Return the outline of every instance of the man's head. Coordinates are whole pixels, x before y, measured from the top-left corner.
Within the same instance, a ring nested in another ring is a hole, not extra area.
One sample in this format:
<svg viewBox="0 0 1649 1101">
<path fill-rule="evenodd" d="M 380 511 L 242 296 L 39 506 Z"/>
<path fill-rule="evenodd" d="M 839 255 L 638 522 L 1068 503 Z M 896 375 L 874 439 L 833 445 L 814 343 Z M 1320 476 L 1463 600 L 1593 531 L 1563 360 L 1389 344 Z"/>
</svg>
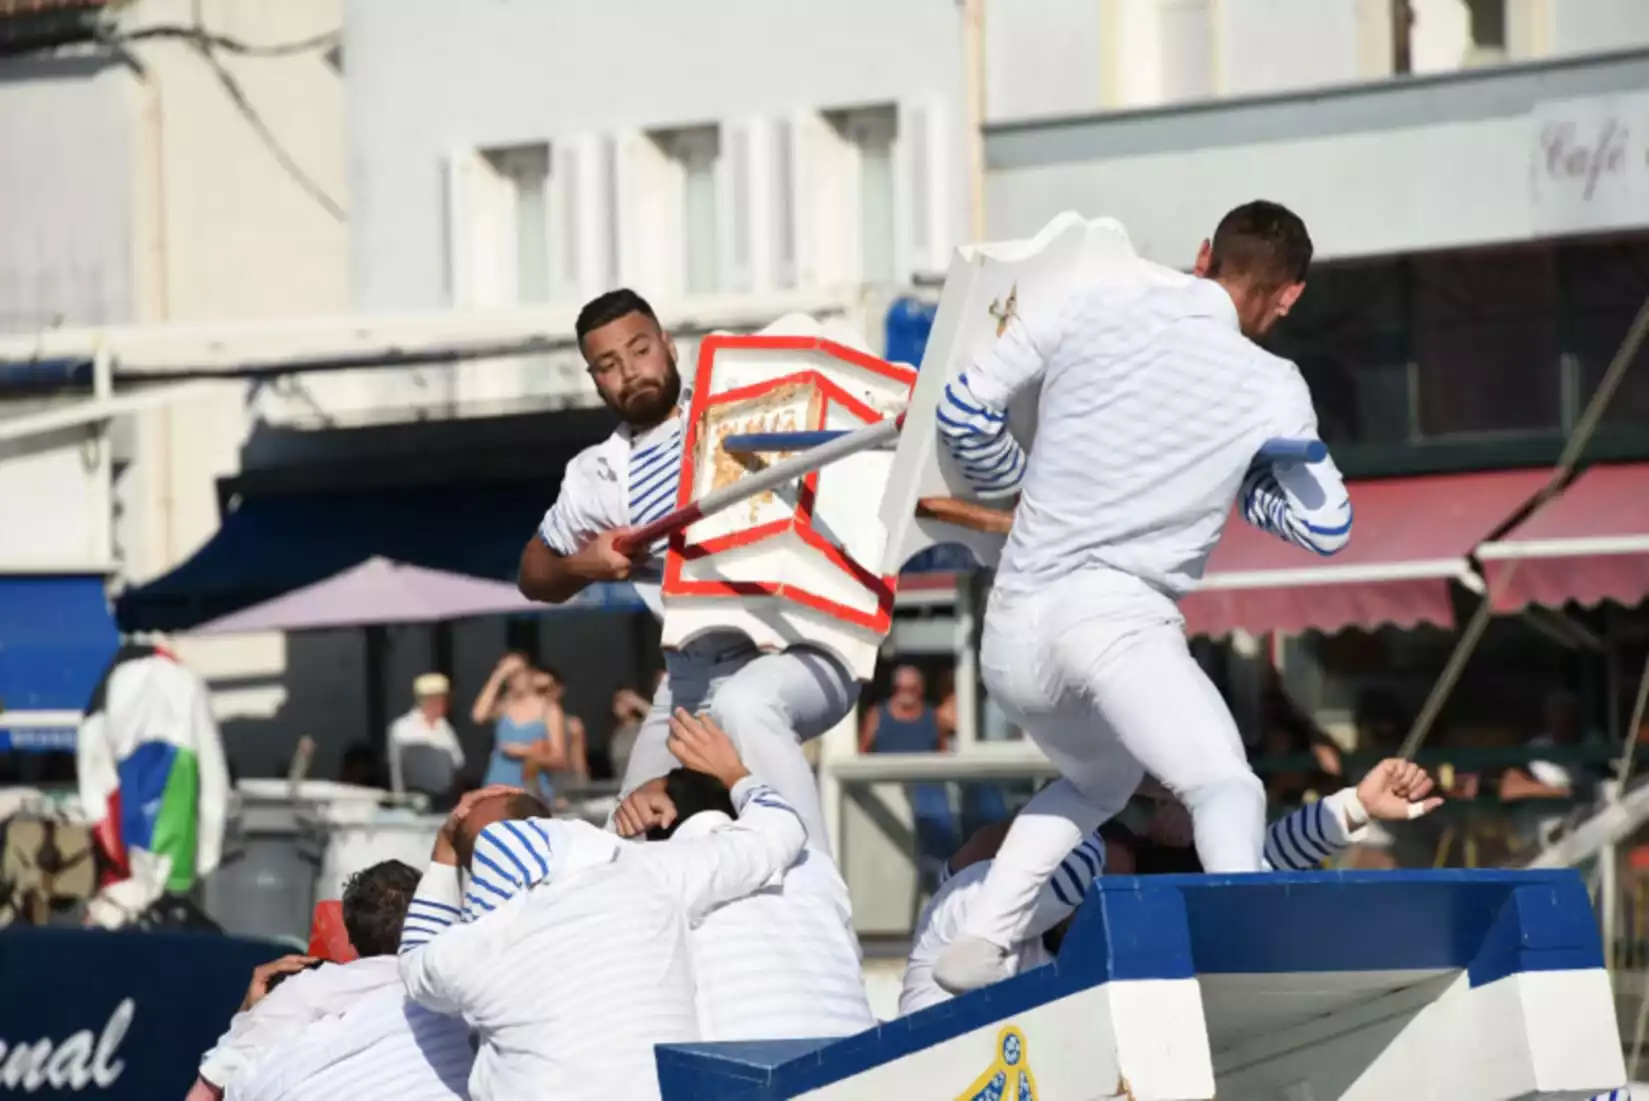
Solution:
<svg viewBox="0 0 1649 1101">
<path fill-rule="evenodd" d="M 699 813 L 713 811 L 735 819 L 736 813 L 728 788 L 718 779 L 699 771 L 678 767 L 666 775 L 664 792 L 676 809 L 675 817 L 668 826 L 653 826 L 644 834 L 649 841 L 669 839 L 683 823 Z"/>
<path fill-rule="evenodd" d="M 511 794 L 502 794 L 477 802 L 463 818 L 453 839 L 453 847 L 461 868 L 470 868 L 476 839 L 484 828 L 499 821 L 550 817 L 551 811 L 537 798 L 522 791 Z"/>
<path fill-rule="evenodd" d="M 1233 299 L 1242 332 L 1253 340 L 1264 337 L 1280 318 L 1287 315 L 1301 296 L 1314 247 L 1302 220 L 1285 206 L 1258 199 L 1233 209 L 1221 220 L 1212 239 L 1203 241 L 1193 269 L 1196 275 L 1219 282 Z"/>
<path fill-rule="evenodd" d="M 419 872 L 401 861 L 390 860 L 376 864 L 350 877 L 345 883 L 341 903 L 344 926 L 350 943 L 360 957 L 394 955 L 398 949 L 403 922 L 420 880 Z"/>
<path fill-rule="evenodd" d="M 904 664 L 895 668 L 892 675 L 890 696 L 893 700 L 906 705 L 920 704 L 924 700 L 926 688 L 925 676 L 916 666 Z"/>
<path fill-rule="evenodd" d="M 664 333 L 651 306 L 634 291 L 619 288 L 587 302 L 576 319 L 575 332 L 590 374 L 604 402 L 628 424 L 645 429 L 663 421 L 678 404 L 681 388 L 673 340 Z"/>
<path fill-rule="evenodd" d="M 450 692 L 450 681 L 442 674 L 433 672 L 421 675 L 415 679 L 413 687 L 416 704 L 421 713 L 431 722 L 445 717 L 448 712 Z"/>
</svg>

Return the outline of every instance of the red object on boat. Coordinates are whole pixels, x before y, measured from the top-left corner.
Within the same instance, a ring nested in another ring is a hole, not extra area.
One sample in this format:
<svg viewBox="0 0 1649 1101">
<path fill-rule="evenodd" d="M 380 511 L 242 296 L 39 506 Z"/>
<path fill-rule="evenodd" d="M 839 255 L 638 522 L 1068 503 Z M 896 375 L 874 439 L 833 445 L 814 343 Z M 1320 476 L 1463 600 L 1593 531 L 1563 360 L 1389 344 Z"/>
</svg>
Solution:
<svg viewBox="0 0 1649 1101">
<path fill-rule="evenodd" d="M 314 910 L 308 952 L 310 956 L 336 963 L 352 962 L 358 958 L 358 954 L 350 943 L 344 924 L 340 899 L 319 901 Z"/>
</svg>

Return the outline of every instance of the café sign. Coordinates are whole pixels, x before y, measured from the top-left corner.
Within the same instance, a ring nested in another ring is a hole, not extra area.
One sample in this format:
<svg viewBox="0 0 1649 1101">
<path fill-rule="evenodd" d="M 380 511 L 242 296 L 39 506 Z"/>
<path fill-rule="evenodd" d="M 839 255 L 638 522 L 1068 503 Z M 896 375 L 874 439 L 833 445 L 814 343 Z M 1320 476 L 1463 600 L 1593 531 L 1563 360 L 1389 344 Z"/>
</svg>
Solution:
<svg viewBox="0 0 1649 1101">
<path fill-rule="evenodd" d="M 1530 157 L 1531 231 L 1536 236 L 1649 226 L 1649 93 L 1544 102 L 1531 115 Z"/>
</svg>

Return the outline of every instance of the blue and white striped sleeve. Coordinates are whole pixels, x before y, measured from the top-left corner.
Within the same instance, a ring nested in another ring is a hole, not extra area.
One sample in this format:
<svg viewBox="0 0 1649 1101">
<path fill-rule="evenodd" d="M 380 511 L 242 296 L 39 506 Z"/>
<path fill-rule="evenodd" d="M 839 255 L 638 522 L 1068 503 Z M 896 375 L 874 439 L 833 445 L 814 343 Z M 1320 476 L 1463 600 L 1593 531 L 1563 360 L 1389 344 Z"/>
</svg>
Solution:
<svg viewBox="0 0 1649 1101">
<path fill-rule="evenodd" d="M 466 1002 L 464 980 L 472 971 L 477 948 L 462 942 L 478 933 L 481 924 L 461 922 L 461 899 L 457 871 L 453 866 L 432 863 L 422 878 L 409 906 L 398 951 L 400 973 L 410 999 L 434 1012 L 449 1015 L 461 1013 Z"/>
<path fill-rule="evenodd" d="M 1103 839 L 1096 830 L 1072 850 L 1038 894 L 1026 938 L 1039 937 L 1072 913 L 1085 897 L 1093 883 L 1104 871 L 1106 847 Z"/>
<path fill-rule="evenodd" d="M 936 411 L 937 431 L 979 497 L 989 499 L 1009 497 L 1018 492 L 1026 470 L 1027 454 L 1008 429 L 1007 412 L 1012 399 L 1041 376 L 1051 355 L 1059 347 L 1064 313 L 1060 308 L 1027 318 L 1016 314 L 996 342 L 945 388 Z"/>
<path fill-rule="evenodd" d="M 1366 831 L 1368 816 L 1352 787 L 1302 807 L 1271 824 L 1267 831 L 1263 857 L 1269 869 L 1303 871 L 1316 870 L 1333 854 L 1359 840 Z"/>
<path fill-rule="evenodd" d="M 1353 517 L 1349 493 L 1331 455 L 1316 463 L 1255 461 L 1244 479 L 1239 497 L 1243 518 L 1252 525 L 1317 554 L 1327 556 L 1337 553 L 1349 543 Z M 1292 364 L 1277 397 L 1278 412 L 1269 427 L 1271 436 L 1292 439 L 1318 439 L 1320 431 L 1308 387 Z"/>
<path fill-rule="evenodd" d="M 1333 555 L 1348 545 L 1352 523 L 1352 507 L 1343 482 L 1330 458 L 1318 464 L 1256 462 L 1245 478 L 1241 492 L 1242 516 L 1252 525 L 1323 557 Z"/>
<path fill-rule="evenodd" d="M 462 899 L 457 869 L 449 865 L 432 863 L 424 874 L 410 903 L 404 920 L 399 952 L 403 954 L 425 944 L 462 919 Z"/>
</svg>

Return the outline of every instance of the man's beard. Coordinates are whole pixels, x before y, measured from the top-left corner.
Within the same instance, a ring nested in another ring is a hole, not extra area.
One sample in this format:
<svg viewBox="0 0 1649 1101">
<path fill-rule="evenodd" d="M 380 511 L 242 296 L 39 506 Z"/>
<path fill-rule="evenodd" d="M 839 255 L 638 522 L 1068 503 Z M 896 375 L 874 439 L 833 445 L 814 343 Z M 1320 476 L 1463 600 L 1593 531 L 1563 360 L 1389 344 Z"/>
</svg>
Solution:
<svg viewBox="0 0 1649 1101">
<path fill-rule="evenodd" d="M 614 410 L 623 421 L 635 428 L 645 429 L 660 423 L 674 410 L 680 398 L 682 385 L 675 358 L 671 356 L 667 372 L 659 387 L 645 387 L 620 395 Z"/>
</svg>

